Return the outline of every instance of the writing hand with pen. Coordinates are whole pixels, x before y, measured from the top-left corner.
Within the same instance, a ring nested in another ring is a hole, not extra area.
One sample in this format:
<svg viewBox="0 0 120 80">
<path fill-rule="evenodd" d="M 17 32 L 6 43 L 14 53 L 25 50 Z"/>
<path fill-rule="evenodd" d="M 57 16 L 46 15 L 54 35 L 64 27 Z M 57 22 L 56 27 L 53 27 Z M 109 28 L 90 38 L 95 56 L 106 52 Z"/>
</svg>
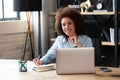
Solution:
<svg viewBox="0 0 120 80">
<path fill-rule="evenodd" d="M 42 65 L 42 60 L 41 60 L 38 58 L 34 58 L 33 60 L 34 64 L 38 66 L 41 65 Z"/>
</svg>

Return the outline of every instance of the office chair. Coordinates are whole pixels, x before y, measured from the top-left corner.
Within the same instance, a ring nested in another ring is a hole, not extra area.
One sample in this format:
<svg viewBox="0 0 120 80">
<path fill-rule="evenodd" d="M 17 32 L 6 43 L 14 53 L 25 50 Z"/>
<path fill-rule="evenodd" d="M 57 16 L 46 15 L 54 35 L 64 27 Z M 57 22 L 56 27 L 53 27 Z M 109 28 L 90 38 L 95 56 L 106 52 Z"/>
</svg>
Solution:
<svg viewBox="0 0 120 80">
<path fill-rule="evenodd" d="M 99 28 L 96 20 L 85 20 L 85 34 L 91 38 L 93 43 L 93 47 L 95 48 L 95 64 L 96 66 L 100 66 L 101 64 L 101 53 L 100 55 L 101 47 L 101 42 L 100 33 L 100 29 Z"/>
</svg>

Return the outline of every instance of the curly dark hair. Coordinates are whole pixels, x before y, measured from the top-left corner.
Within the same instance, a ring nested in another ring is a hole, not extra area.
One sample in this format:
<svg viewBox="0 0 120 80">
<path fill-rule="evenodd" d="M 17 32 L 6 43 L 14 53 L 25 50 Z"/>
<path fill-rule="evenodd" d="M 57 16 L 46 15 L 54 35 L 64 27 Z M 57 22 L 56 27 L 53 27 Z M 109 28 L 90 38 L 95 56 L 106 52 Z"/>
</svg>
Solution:
<svg viewBox="0 0 120 80">
<path fill-rule="evenodd" d="M 64 8 L 60 8 L 57 12 L 56 16 L 55 17 L 56 20 L 55 25 L 56 30 L 59 35 L 63 35 L 67 37 L 67 35 L 63 32 L 61 22 L 62 18 L 67 17 L 68 17 L 73 20 L 73 21 L 75 25 L 75 31 L 78 37 L 78 35 L 83 35 L 85 31 L 84 27 L 84 23 L 83 16 L 76 10 L 71 8 L 65 7 Z"/>
</svg>

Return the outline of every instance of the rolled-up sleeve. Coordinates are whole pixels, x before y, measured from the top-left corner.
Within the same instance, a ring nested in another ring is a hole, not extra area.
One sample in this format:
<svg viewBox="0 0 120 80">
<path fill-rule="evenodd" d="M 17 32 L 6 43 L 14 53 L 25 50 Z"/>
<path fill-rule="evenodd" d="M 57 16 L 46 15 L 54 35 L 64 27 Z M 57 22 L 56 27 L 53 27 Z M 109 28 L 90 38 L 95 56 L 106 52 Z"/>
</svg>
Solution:
<svg viewBox="0 0 120 80">
<path fill-rule="evenodd" d="M 59 38 L 61 37 L 58 36 L 55 41 L 51 47 L 47 52 L 41 59 L 43 62 L 43 64 L 46 64 L 52 61 L 56 56 L 56 49 L 58 48 Z"/>
</svg>

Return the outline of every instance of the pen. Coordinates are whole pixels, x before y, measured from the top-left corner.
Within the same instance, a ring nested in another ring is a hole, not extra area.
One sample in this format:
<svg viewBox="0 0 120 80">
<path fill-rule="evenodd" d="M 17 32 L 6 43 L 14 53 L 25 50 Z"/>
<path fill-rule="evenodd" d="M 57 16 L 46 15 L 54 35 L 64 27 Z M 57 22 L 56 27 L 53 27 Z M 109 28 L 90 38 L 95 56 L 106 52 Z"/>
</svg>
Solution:
<svg viewBox="0 0 120 80">
<path fill-rule="evenodd" d="M 40 59 L 42 57 L 40 53 L 37 59 Z"/>
<path fill-rule="evenodd" d="M 31 70 L 33 70 L 37 72 L 39 72 L 39 69 L 38 71 L 35 67 Z"/>
<path fill-rule="evenodd" d="M 38 55 L 38 57 L 34 59 L 33 60 L 34 64 L 39 65 L 41 64 L 40 57 L 41 59 L 41 55 Z"/>
</svg>

